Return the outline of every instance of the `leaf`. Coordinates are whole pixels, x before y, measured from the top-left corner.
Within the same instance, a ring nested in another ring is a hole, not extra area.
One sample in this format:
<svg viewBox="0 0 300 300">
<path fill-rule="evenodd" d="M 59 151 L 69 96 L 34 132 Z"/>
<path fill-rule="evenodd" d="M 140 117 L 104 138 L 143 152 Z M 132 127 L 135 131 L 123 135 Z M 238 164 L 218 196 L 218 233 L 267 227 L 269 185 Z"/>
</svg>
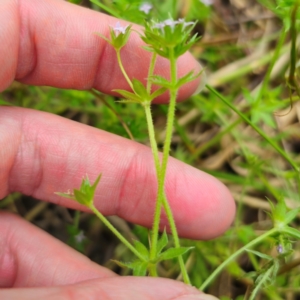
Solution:
<svg viewBox="0 0 300 300">
<path fill-rule="evenodd" d="M 168 243 L 168 237 L 165 230 L 164 231 L 159 240 L 158 239 L 157 248 L 157 256 L 159 256 L 159 255 L 164 248 L 165 248 Z"/>
<path fill-rule="evenodd" d="M 294 228 L 287 226 L 283 228 L 282 231 L 282 232 L 298 239 L 300 239 L 300 231 Z"/>
<path fill-rule="evenodd" d="M 127 99 L 128 99 L 135 103 L 141 103 L 142 101 L 141 97 L 140 97 L 134 93 L 126 91 L 127 90 L 118 89 L 114 89 L 113 91 L 118 93 Z"/>
<path fill-rule="evenodd" d="M 136 276 L 145 276 L 147 272 L 148 263 L 146 262 L 141 262 L 140 264 L 136 266 L 133 270 L 133 275 Z"/>
<path fill-rule="evenodd" d="M 147 271 L 148 263 L 140 260 L 134 260 L 136 261 L 125 263 L 127 262 L 122 262 L 114 260 L 111 260 L 121 267 L 126 267 L 133 270 L 133 275 L 136 276 L 145 276 Z"/>
<path fill-rule="evenodd" d="M 90 200 L 85 193 L 84 193 L 79 190 L 74 189 L 74 194 L 75 200 L 81 204 L 86 205 L 84 206 L 89 206 L 91 201 Z"/>
<path fill-rule="evenodd" d="M 252 253 L 257 256 L 267 260 L 273 260 L 273 257 L 272 257 L 268 255 L 254 250 L 246 249 L 246 251 Z"/>
<path fill-rule="evenodd" d="M 159 255 L 158 260 L 159 261 L 166 260 L 178 257 L 178 256 L 182 255 L 194 247 L 182 247 L 178 248 L 170 248 L 168 249 L 164 252 Z"/>
<path fill-rule="evenodd" d="M 146 89 L 146 88 L 142 82 L 136 79 L 134 79 L 132 80 L 133 88 L 136 94 L 138 94 L 143 101 L 146 100 L 148 100 L 150 95 L 148 93 Z"/>
<path fill-rule="evenodd" d="M 300 208 L 296 208 L 291 210 L 286 214 L 285 220 L 285 224 L 289 224 L 293 219 L 295 219 L 298 214 L 300 210 Z"/>
<path fill-rule="evenodd" d="M 150 258 L 149 257 L 149 251 L 145 245 L 139 241 L 138 240 L 134 240 L 134 246 L 139 253 L 146 259 Z"/>
<path fill-rule="evenodd" d="M 70 194 L 72 193 L 66 193 L 56 192 L 53 194 L 59 195 L 59 196 L 71 199 L 76 200 L 74 196 L 75 195 Z"/>
<path fill-rule="evenodd" d="M 153 75 L 155 76 L 151 76 L 148 80 L 150 80 L 152 84 L 158 85 L 167 89 L 173 88 L 173 87 L 170 81 L 169 81 L 163 77 L 158 75 Z"/>
<path fill-rule="evenodd" d="M 90 192 L 92 193 L 92 197 L 94 198 L 95 191 L 99 183 L 102 176 L 102 174 L 99 174 L 94 183 L 90 188 Z"/>
<path fill-rule="evenodd" d="M 162 94 L 166 91 L 167 91 L 167 88 L 163 87 L 160 88 L 154 92 L 150 95 L 150 101 L 151 101 L 157 97 Z"/>
<path fill-rule="evenodd" d="M 202 70 L 195 75 L 193 71 L 192 71 L 188 73 L 182 77 L 178 79 L 176 86 L 179 88 L 183 85 L 196 79 L 202 74 L 204 70 Z"/>
</svg>

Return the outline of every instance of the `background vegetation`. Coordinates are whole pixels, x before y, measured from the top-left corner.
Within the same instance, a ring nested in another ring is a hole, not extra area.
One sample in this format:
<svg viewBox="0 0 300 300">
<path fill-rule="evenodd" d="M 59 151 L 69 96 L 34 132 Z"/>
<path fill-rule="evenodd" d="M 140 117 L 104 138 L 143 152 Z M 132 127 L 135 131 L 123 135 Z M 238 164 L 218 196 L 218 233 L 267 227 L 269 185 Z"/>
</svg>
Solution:
<svg viewBox="0 0 300 300">
<path fill-rule="evenodd" d="M 215 0 L 210 7 L 197 0 L 153 0 L 152 17 L 160 20 L 168 18 L 170 11 L 173 16 L 198 21 L 196 31 L 203 37 L 192 49 L 192 53 L 205 66 L 208 84 L 217 89 L 226 99 L 264 132 L 271 140 L 282 148 L 298 167 L 300 160 L 300 113 L 297 70 L 298 64 L 297 51 L 291 52 L 291 45 L 297 45 L 298 14 L 293 10 L 297 1 L 253 0 Z M 226 184 L 234 196 L 238 207 L 235 222 L 225 235 L 212 241 L 182 241 L 183 246 L 196 246 L 184 257 L 194 286 L 200 286 L 210 273 L 231 254 L 273 226 L 268 213 L 271 207 L 267 199 L 275 203 L 283 199 L 289 208 L 298 208 L 300 202 L 297 183 L 298 174 L 282 156 L 246 122 L 215 95 L 206 90 L 177 106 L 175 132 L 172 143 L 172 156 L 214 175 Z M 16 105 L 54 113 L 143 143 L 148 144 L 147 130 L 142 107 L 136 104 L 124 105 L 116 102 L 114 97 L 101 94 L 94 95 L 89 91 L 63 90 L 47 87 L 26 86 L 16 82 L 11 87 L 0 95 L 0 100 Z M 131 254 L 104 226 L 100 221 L 90 214 L 77 212 L 15 193 L 0 202 L 0 207 L 17 213 L 82 252 L 93 260 L 123 275 L 129 274 L 129 270 L 118 267 L 111 259 L 126 261 L 131 259 Z M 247 299 L 260 277 L 270 265 L 270 258 L 253 252 L 246 252 L 228 266 L 205 291 L 224 299 Z M 290 257 L 279 260 L 278 271 L 262 283 L 255 299 L 300 299 L 300 258 L 299 243 L 296 239 L 291 241 Z M 98 0 L 103 6 L 102 11 L 138 23 L 143 23 L 145 16 L 142 12 L 137 13 L 142 1 L 118 0 L 114 1 Z M 108 218 L 129 240 L 136 236 L 147 244 L 148 234 L 147 229 L 127 223 L 116 217 Z M 157 137 L 163 142 L 166 107 L 162 105 L 153 107 Z M 274 239 L 269 238 L 254 249 L 274 259 L 278 254 L 278 242 Z M 160 264 L 159 272 L 162 277 L 177 278 L 179 270 L 176 259 Z M 88 1 L 76 1 L 72 2 L 99 10 L 98 6 Z M 297 228 L 300 220 L 296 218 L 291 225 Z M 84 231 L 84 238 L 77 238 L 80 231 Z"/>
</svg>

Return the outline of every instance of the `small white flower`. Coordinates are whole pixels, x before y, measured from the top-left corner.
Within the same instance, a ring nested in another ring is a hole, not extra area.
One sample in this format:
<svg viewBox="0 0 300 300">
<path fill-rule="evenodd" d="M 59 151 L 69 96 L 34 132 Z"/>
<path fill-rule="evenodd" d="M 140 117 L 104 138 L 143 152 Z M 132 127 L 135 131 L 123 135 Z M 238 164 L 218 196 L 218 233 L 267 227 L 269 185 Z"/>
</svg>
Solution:
<svg viewBox="0 0 300 300">
<path fill-rule="evenodd" d="M 124 27 L 120 25 L 120 22 L 117 22 L 115 26 L 116 27 L 112 27 L 116 34 L 123 33 L 121 34 L 125 34 L 126 29 L 128 26 L 128 25 Z"/>
<path fill-rule="evenodd" d="M 200 3 L 201 1 L 204 5 L 208 6 L 212 5 L 214 1 L 212 0 L 200 0 Z"/>
<path fill-rule="evenodd" d="M 185 22 L 185 20 L 181 18 L 176 22 L 179 24 L 183 24 L 184 26 L 184 28 L 188 26 L 193 25 L 196 23 L 191 21 L 192 22 Z"/>
<path fill-rule="evenodd" d="M 159 22 L 161 23 L 155 23 L 152 27 L 154 28 L 163 29 L 165 26 L 164 22 Z"/>
<path fill-rule="evenodd" d="M 80 243 L 86 238 L 83 232 L 84 231 L 81 231 L 75 236 L 74 237 L 77 243 Z"/>
<path fill-rule="evenodd" d="M 139 8 L 139 10 L 145 13 L 145 14 L 149 14 L 150 10 L 153 8 L 152 4 L 148 3 L 146 3 L 142 4 Z"/>
<path fill-rule="evenodd" d="M 175 21 L 171 19 L 168 19 L 163 22 L 165 25 L 166 26 L 171 26 L 169 27 L 174 28 L 177 23 L 178 25 L 178 21 Z"/>
</svg>

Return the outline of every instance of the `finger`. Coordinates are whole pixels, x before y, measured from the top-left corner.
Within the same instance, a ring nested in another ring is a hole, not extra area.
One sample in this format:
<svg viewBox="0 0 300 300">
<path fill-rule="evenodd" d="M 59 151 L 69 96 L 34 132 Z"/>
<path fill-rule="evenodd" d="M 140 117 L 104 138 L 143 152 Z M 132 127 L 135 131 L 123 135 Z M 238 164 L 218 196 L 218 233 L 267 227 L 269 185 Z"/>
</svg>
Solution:
<svg viewBox="0 0 300 300">
<path fill-rule="evenodd" d="M 0 288 L 7 287 L 30 287 L 60 285 L 71 284 L 95 278 L 105 278 L 118 276 L 109 270 L 96 264 L 83 255 L 17 216 L 7 213 L 0 213 L 0 214 Z M 3 299 L 0 292 L 0 299 Z"/>
<path fill-rule="evenodd" d="M 128 85 L 119 69 L 114 49 L 105 41 L 94 33 L 97 32 L 108 36 L 109 26 L 114 26 L 117 20 L 112 17 L 59 0 L 41 0 L 21 1 L 1 0 L 0 9 L 0 43 L 7 46 L 0 48 L 0 77 L 0 91 L 6 88 L 15 79 L 25 83 L 37 85 L 48 85 L 63 88 L 88 89 L 93 87 L 107 93 L 117 88 L 128 89 Z M 151 54 L 141 48 L 143 44 L 137 33 L 133 32 L 128 43 L 122 51 L 124 66 L 130 78 L 136 78 L 144 81 L 147 76 Z M 178 75 L 181 76 L 192 70 L 199 71 L 201 67 L 193 57 L 187 53 L 178 61 Z M 199 80 L 195 80 L 182 88 L 179 95 L 179 99 L 187 98 L 194 92 L 199 84 Z M 155 73 L 168 77 L 169 72 L 168 64 L 165 59 L 159 59 Z M 161 100 L 167 100 L 166 96 Z"/>
<path fill-rule="evenodd" d="M 120 277 L 113 277 L 115 278 L 97 279 L 91 280 L 77 284 L 65 286 L 46 288 L 29 288 L 7 289 L 0 290 L 0 298 L 4 300 L 20 299 L 24 300 L 41 299 L 45 300 L 50 299 L 56 299 L 60 300 L 71 299 L 91 299 L 112 300 L 110 299 L 127 300 L 131 299 L 148 300 L 217 300 L 215 297 L 201 293 L 195 288 L 176 281 L 162 278 Z"/>
<path fill-rule="evenodd" d="M 106 132 L 53 115 L 47 113 L 18 108 L 2 107 L 0 113 L 0 144 L 7 146 L 0 148 L 0 162 L 0 199 L 12 191 L 18 191 L 34 197 L 75 208 L 80 208 L 73 200 L 62 198 L 53 193 L 58 192 L 63 192 L 80 186 L 83 177 L 87 173 L 92 183 L 101 172 L 103 174 L 95 196 L 95 204 L 100 211 L 107 215 L 117 215 L 131 222 L 151 227 L 157 190 L 157 185 L 153 160 L 150 149 L 145 146 Z M 170 159 L 167 171 L 166 192 L 175 218 L 179 233 L 184 237 L 199 239 L 213 238 L 226 230 L 232 221 L 235 210 L 233 199 L 226 187 L 213 177 L 174 159 Z M 163 214 L 161 228 L 167 225 L 167 220 Z"/>
</svg>

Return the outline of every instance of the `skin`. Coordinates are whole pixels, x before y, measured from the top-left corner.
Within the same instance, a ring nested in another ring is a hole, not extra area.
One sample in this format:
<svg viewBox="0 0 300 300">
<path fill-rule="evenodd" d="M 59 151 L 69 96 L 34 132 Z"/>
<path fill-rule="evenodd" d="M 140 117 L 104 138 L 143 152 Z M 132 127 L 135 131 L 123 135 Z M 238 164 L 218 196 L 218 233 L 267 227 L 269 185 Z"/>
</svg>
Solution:
<svg viewBox="0 0 300 300">
<path fill-rule="evenodd" d="M 95 205 L 104 215 L 117 215 L 129 221 L 146 226 L 151 226 L 157 185 L 151 152 L 147 147 L 103 131 L 43 112 L 13 107 L 0 107 L 0 199 L 15 191 L 57 204 L 78 209 L 84 209 L 71 200 L 59 197 L 53 193 L 80 186 L 83 175 L 88 174 L 92 182 L 100 172 L 104 174 L 96 193 Z M 109 27 L 115 25 L 116 19 L 58 0 L 0 0 L 0 43 L 6 47 L 0 47 L 0 91 L 5 90 L 14 80 L 33 85 L 47 85 L 61 88 L 84 89 L 94 88 L 110 94 L 112 89 L 129 89 L 119 69 L 113 48 L 94 34 L 95 30 L 107 36 Z M 0 299 L 97 299 L 101 294 L 101 299 L 137 299 L 173 299 L 180 299 L 184 296 L 202 296 L 196 289 L 168 279 L 154 278 L 121 277 L 98 265 L 17 216 L 1 211 L 0 223 Z M 232 197 L 226 187 L 213 177 L 171 158 L 167 172 L 166 192 L 181 236 L 194 239 L 207 239 L 216 237 L 226 230 L 234 218 L 235 208 Z M 142 43 L 137 34 L 133 33 L 122 53 L 125 67 L 130 77 L 142 80 L 147 76 L 150 54 L 141 49 Z M 178 62 L 178 76 L 194 69 L 196 73 L 201 67 L 188 52 Z M 194 93 L 200 80 L 188 84 L 180 89 L 179 102 Z M 167 77 L 167 61 L 160 59 L 155 72 Z M 164 103 L 168 101 L 168 95 L 162 95 L 156 102 Z M 162 229 L 167 225 L 166 217 L 162 215 Z"/>
</svg>

